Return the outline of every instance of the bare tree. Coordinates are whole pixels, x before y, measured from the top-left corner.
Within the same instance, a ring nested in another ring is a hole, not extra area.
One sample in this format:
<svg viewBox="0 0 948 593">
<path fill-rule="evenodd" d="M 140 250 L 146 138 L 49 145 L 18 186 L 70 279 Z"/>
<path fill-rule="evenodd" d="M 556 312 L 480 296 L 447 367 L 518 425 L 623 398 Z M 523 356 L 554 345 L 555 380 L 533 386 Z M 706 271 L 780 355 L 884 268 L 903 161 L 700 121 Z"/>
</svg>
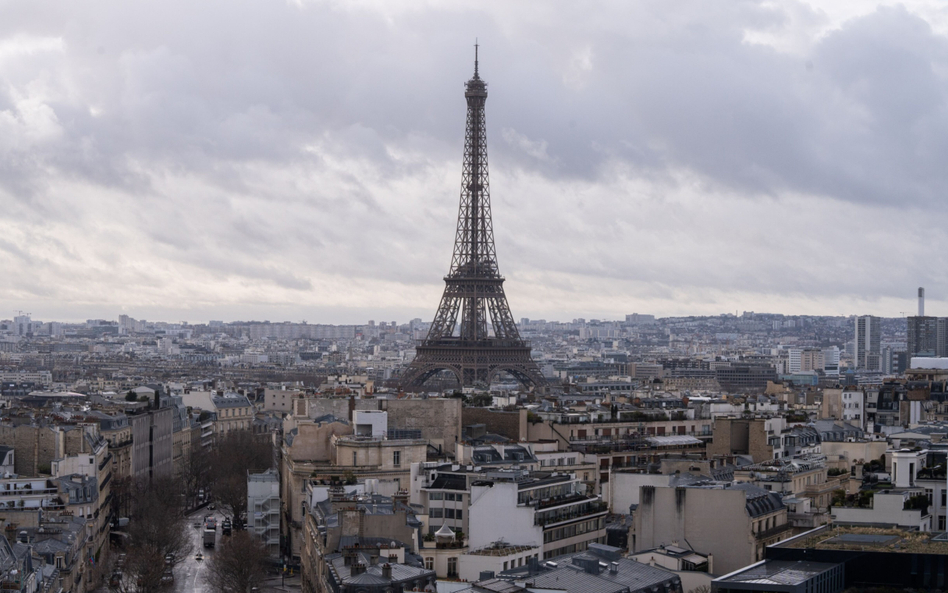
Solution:
<svg viewBox="0 0 948 593">
<path fill-rule="evenodd" d="M 255 587 L 260 587 L 265 578 L 268 553 L 262 542 L 248 532 L 242 531 L 235 534 L 224 543 L 221 549 L 211 556 L 207 564 L 207 583 L 211 590 L 218 593 L 249 593 Z"/>
<path fill-rule="evenodd" d="M 213 484 L 212 489 L 213 497 L 223 511 L 230 515 L 235 525 L 242 526 L 241 515 L 246 509 L 247 501 L 247 471 L 263 471 L 271 467 L 273 458 L 272 444 L 269 438 L 258 437 L 248 430 L 235 430 L 229 432 L 220 439 L 213 454 L 212 468 Z"/>
<path fill-rule="evenodd" d="M 113 479 L 110 492 L 112 496 L 111 503 L 112 513 L 114 517 L 128 517 L 131 510 L 131 498 L 134 481 L 131 476 L 126 476 Z"/>
<path fill-rule="evenodd" d="M 171 555 L 171 567 L 175 566 L 191 553 L 193 546 L 189 533 L 185 511 L 180 495 L 180 488 L 177 481 L 169 478 L 151 480 L 150 484 L 145 482 L 137 484 L 136 508 L 129 525 L 130 553 L 140 551 L 143 556 L 158 555 L 164 564 L 165 558 Z"/>
<path fill-rule="evenodd" d="M 196 500 L 200 489 L 208 489 L 211 483 L 211 472 L 213 465 L 212 452 L 201 442 L 195 441 L 192 445 L 182 477 L 184 493 L 189 504 Z"/>
<path fill-rule="evenodd" d="M 110 582 L 110 590 L 116 593 L 152 593 L 162 588 L 162 577 L 166 569 L 165 565 L 164 556 L 155 549 L 149 546 L 133 545 L 129 549 L 121 575 L 115 580 Z"/>
</svg>

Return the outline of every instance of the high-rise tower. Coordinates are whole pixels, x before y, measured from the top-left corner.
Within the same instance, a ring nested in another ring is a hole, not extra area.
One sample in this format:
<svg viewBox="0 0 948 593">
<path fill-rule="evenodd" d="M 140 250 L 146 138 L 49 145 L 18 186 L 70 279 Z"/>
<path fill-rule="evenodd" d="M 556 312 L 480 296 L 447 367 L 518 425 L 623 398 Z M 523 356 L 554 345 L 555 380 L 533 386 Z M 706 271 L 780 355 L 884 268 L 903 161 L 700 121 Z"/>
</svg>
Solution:
<svg viewBox="0 0 948 593">
<path fill-rule="evenodd" d="M 419 388 L 429 378 L 440 371 L 451 371 L 462 385 L 488 384 L 498 372 L 508 372 L 524 385 L 541 385 L 545 382 L 537 365 L 530 357 L 530 345 L 521 339 L 508 305 L 497 263 L 491 218 L 487 156 L 485 106 L 487 95 L 487 84 L 479 77 L 476 53 L 473 78 L 466 83 L 467 118 L 460 201 L 454 250 L 449 273 L 444 279 L 446 284 L 440 305 L 426 337 L 416 348 L 416 357 L 401 378 L 400 385 L 407 389 Z"/>
</svg>

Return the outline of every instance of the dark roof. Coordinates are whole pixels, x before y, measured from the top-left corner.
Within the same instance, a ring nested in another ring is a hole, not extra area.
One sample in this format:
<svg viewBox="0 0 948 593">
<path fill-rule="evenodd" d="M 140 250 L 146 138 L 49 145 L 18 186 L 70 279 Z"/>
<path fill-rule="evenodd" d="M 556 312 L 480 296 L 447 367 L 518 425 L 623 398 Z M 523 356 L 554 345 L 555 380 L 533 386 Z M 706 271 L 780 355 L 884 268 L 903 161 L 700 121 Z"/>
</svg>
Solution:
<svg viewBox="0 0 948 593">
<path fill-rule="evenodd" d="M 595 543 L 585 552 L 565 555 L 553 558 L 540 564 L 538 573 L 530 574 L 530 566 L 521 567 L 501 574 L 531 583 L 536 589 L 555 589 L 588 593 L 611 593 L 630 592 L 671 593 L 680 591 L 682 586 L 679 576 L 668 570 L 622 557 L 620 549 Z M 611 569 L 614 565 L 617 569 L 614 574 Z"/>
<path fill-rule="evenodd" d="M 434 489 L 456 490 L 463 491 L 467 490 L 467 483 L 466 476 L 460 474 L 446 473 L 439 473 L 429 488 Z"/>
<path fill-rule="evenodd" d="M 747 582 L 763 585 L 786 586 L 800 585 L 822 573 L 835 568 L 837 564 L 819 562 L 767 560 L 715 580 L 720 583 L 743 583 Z"/>
<path fill-rule="evenodd" d="M 730 488 L 744 491 L 747 499 L 746 508 L 751 517 L 756 517 L 775 512 L 785 507 L 779 495 L 748 483 L 737 483 Z"/>
</svg>

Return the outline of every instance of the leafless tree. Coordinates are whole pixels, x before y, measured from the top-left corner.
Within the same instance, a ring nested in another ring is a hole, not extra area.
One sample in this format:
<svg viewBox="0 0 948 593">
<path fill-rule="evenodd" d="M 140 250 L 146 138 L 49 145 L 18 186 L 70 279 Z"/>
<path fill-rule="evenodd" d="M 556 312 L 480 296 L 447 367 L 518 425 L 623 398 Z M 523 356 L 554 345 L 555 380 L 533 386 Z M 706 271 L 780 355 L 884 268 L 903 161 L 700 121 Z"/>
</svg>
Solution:
<svg viewBox="0 0 948 593">
<path fill-rule="evenodd" d="M 130 547 L 129 556 L 135 553 L 145 557 L 158 556 L 164 566 L 166 556 L 171 555 L 171 567 L 175 566 L 191 553 L 193 546 L 188 530 L 187 520 L 183 503 L 180 496 L 180 486 L 177 481 L 169 478 L 163 478 L 136 484 L 136 506 L 129 524 Z"/>
<path fill-rule="evenodd" d="M 182 476 L 182 485 L 188 503 L 195 501 L 200 490 L 209 488 L 212 479 L 211 474 L 213 461 L 211 450 L 200 442 L 196 441 L 192 444 Z"/>
<path fill-rule="evenodd" d="M 240 531 L 227 539 L 221 548 L 210 557 L 207 566 L 207 583 L 210 589 L 216 593 L 249 593 L 255 587 L 260 587 L 266 573 L 267 550 L 261 541 L 247 531 Z"/>
<path fill-rule="evenodd" d="M 241 525 L 240 515 L 246 510 L 247 500 L 247 471 L 264 471 L 272 466 L 272 445 L 270 439 L 258 437 L 248 430 L 235 430 L 229 432 L 219 440 L 212 456 L 212 472 L 213 480 L 212 491 L 213 497 L 223 511 L 230 515 L 235 525 Z"/>
</svg>

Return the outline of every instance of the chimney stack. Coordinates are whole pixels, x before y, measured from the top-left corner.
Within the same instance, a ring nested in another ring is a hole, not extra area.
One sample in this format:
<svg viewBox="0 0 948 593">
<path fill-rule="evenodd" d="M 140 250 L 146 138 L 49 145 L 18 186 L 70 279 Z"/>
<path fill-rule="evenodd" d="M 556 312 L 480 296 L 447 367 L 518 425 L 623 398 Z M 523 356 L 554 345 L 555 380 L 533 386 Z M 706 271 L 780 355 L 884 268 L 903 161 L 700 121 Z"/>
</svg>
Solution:
<svg viewBox="0 0 948 593">
<path fill-rule="evenodd" d="M 924 311 L 924 307 L 925 291 L 923 287 L 918 287 L 918 316 L 922 318 L 925 314 Z"/>
</svg>

